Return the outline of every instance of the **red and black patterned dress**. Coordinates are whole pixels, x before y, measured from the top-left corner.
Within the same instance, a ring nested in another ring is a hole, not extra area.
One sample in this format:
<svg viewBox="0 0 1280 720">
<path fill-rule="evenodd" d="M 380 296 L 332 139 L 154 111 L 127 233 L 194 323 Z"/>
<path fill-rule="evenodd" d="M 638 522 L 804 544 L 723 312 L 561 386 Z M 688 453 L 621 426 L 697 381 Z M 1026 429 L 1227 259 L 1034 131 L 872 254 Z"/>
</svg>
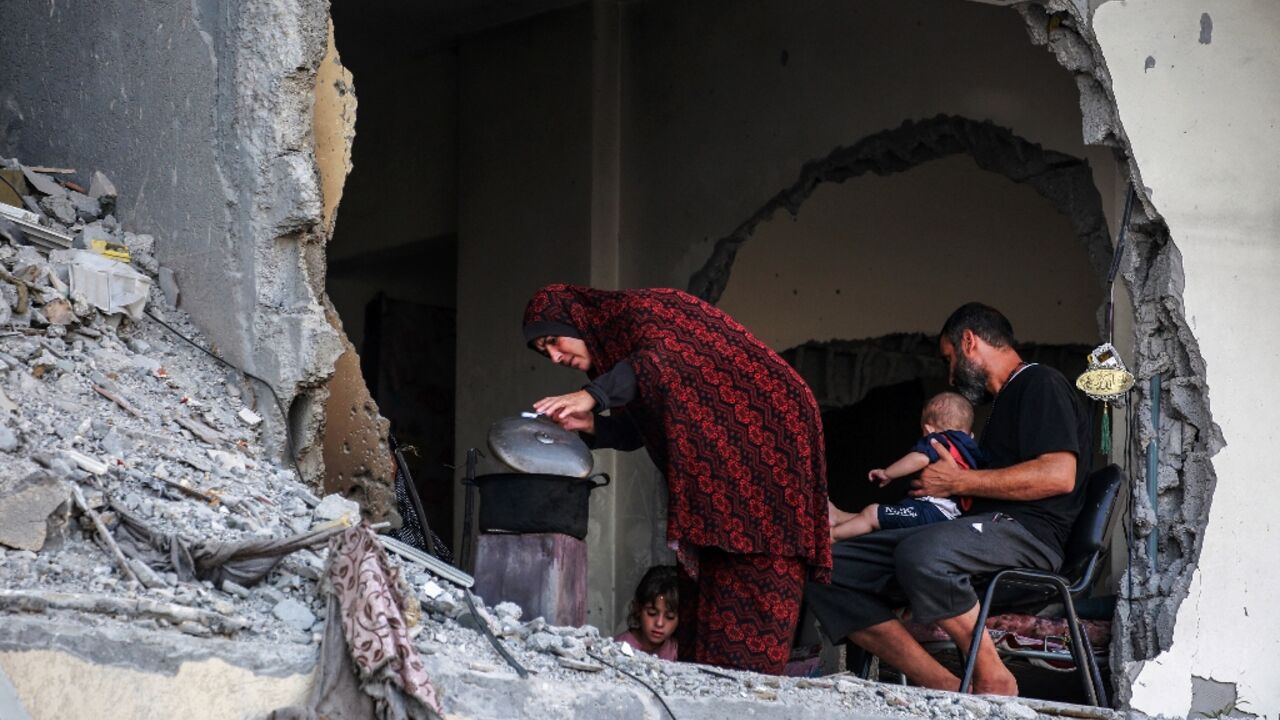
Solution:
<svg viewBox="0 0 1280 720">
<path fill-rule="evenodd" d="M 698 582 L 693 660 L 779 674 L 788 658 L 805 580 L 828 580 L 831 564 L 827 508 L 826 464 L 820 413 L 809 387 L 785 361 L 724 312 L 682 291 L 667 289 L 608 291 L 568 285 L 550 285 L 537 292 L 527 306 L 524 319 L 527 339 L 567 325 L 584 341 L 591 356 L 590 376 L 594 378 L 625 362 L 634 372 L 635 398 L 611 414 L 630 417 L 669 487 L 667 539 L 677 550 L 683 569 Z M 682 625 L 687 605 L 682 597 Z"/>
</svg>

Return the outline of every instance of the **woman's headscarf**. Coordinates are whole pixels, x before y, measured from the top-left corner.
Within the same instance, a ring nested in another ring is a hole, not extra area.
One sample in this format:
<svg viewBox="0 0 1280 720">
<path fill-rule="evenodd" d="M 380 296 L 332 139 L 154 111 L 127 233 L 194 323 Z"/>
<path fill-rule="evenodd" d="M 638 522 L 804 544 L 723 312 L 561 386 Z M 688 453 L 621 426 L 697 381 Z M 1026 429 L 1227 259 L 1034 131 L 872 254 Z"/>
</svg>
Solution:
<svg viewBox="0 0 1280 720">
<path fill-rule="evenodd" d="M 669 487 L 668 538 L 674 542 L 718 547 L 732 552 L 797 557 L 806 561 L 819 579 L 826 579 L 831 564 L 827 508 L 826 459 L 819 408 L 807 385 L 785 361 L 724 312 L 687 293 L 672 289 L 607 291 L 558 283 L 539 290 L 527 304 L 524 320 L 527 342 L 550 333 L 542 331 L 553 326 L 569 326 L 588 347 L 592 378 L 626 359 L 635 370 L 637 397 L 623 409 L 634 419 L 657 466 L 664 471 Z"/>
</svg>

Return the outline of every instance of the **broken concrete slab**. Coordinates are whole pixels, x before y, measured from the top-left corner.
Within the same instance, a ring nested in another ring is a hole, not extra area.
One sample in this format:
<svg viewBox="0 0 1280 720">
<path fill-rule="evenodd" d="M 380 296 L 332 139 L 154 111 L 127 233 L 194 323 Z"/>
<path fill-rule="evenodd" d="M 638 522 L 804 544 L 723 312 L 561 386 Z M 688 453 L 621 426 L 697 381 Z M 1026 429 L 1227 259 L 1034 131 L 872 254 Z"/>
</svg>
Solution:
<svg viewBox="0 0 1280 720">
<path fill-rule="evenodd" d="M 65 196 L 68 191 L 51 178 L 26 166 L 22 166 L 21 170 L 28 183 L 37 191 L 46 196 Z"/>
<path fill-rule="evenodd" d="M 48 472 L 37 468 L 29 461 L 22 460 L 6 466 L 0 479 L 0 544 L 16 549 L 38 551 L 44 548 L 49 517 L 58 507 L 67 503 L 70 496 L 67 486 Z M 15 475 L 20 472 L 25 472 L 20 478 Z"/>
</svg>

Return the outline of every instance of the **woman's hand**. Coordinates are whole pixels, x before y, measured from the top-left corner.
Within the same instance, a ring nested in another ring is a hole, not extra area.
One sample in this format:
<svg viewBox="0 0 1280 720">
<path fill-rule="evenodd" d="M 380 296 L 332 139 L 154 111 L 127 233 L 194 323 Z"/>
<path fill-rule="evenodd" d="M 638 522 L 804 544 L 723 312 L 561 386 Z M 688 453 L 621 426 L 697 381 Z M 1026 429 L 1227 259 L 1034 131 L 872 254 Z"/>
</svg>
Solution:
<svg viewBox="0 0 1280 720">
<path fill-rule="evenodd" d="M 547 397 L 535 402 L 533 406 L 535 411 L 543 414 L 566 430 L 575 431 L 582 431 L 590 433 L 594 431 L 594 408 L 597 402 L 588 392 L 582 390 L 564 395 Z"/>
</svg>

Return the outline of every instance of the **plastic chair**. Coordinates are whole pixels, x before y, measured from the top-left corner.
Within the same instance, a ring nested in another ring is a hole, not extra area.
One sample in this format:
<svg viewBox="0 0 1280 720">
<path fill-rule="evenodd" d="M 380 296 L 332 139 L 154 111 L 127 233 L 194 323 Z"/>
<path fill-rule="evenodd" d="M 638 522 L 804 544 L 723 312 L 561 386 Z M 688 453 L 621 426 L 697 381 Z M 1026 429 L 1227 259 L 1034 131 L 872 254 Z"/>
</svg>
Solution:
<svg viewBox="0 0 1280 720">
<path fill-rule="evenodd" d="M 1117 465 L 1112 464 L 1090 474 L 1086 480 L 1085 503 L 1078 516 L 1067 544 L 1061 572 L 1056 573 L 1030 568 L 1006 568 L 991 576 L 982 600 L 969 652 L 965 662 L 959 692 L 969 692 L 979 645 L 989 615 L 1013 610 L 1033 602 L 1043 603 L 1055 595 L 1063 603 L 1070 634 L 1071 653 L 1081 678 L 1086 698 L 1095 706 L 1108 704 L 1100 671 L 1075 609 L 1074 600 L 1086 594 L 1096 579 L 1111 517 L 1119 491 L 1125 482 L 1125 475 Z M 1015 602 L 1001 602 L 998 607 L 993 607 L 993 600 L 1000 585 L 1043 591 L 1034 600 L 1028 601 L 1025 595 Z M 1019 651 L 1009 651 L 1004 654 L 1017 656 Z"/>
</svg>

